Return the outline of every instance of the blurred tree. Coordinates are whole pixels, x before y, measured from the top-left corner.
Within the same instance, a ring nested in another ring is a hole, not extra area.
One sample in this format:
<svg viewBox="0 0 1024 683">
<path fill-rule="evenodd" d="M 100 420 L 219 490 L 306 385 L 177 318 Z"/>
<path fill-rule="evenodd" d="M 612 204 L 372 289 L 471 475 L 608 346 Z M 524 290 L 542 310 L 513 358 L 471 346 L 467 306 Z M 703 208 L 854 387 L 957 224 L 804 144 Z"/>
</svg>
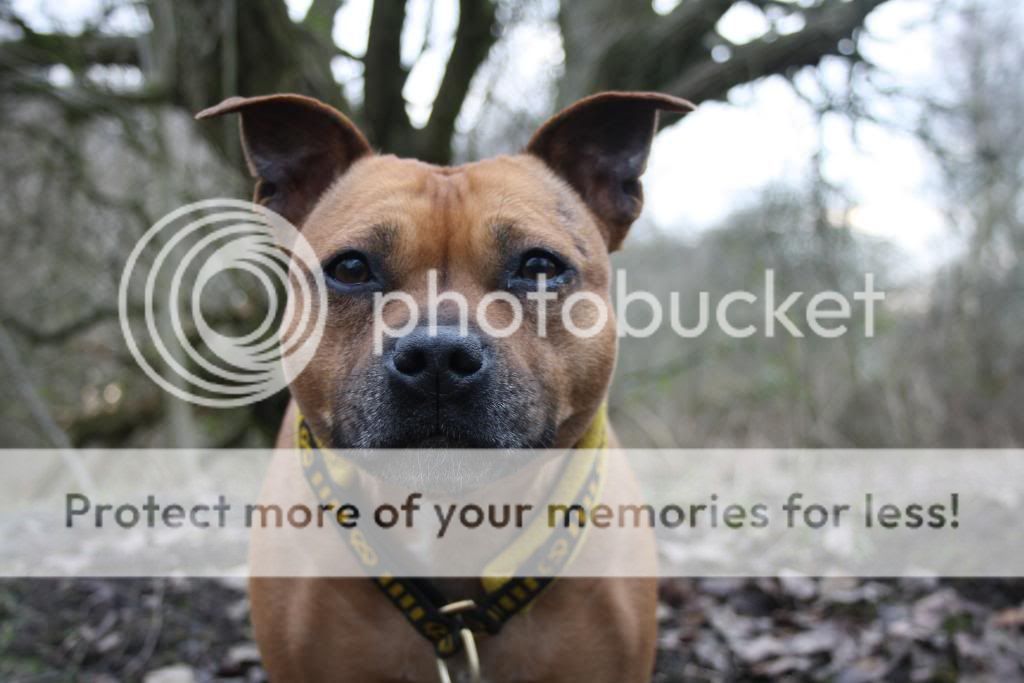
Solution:
<svg viewBox="0 0 1024 683">
<path fill-rule="evenodd" d="M 691 245 L 664 238 L 655 243 L 637 244 L 615 257 L 628 270 L 632 286 L 665 297 L 676 288 L 692 317 L 698 290 L 720 291 L 737 287 L 756 292 L 765 267 L 774 268 L 782 290 L 848 290 L 867 273 L 873 273 L 888 296 L 877 320 L 877 335 L 869 340 L 856 333 L 834 340 L 753 337 L 740 343 L 713 333 L 681 342 L 666 331 L 646 340 L 624 339 L 612 403 L 618 433 L 624 444 L 649 446 L 956 447 L 1018 447 L 1024 440 L 1024 341 L 1019 333 L 1024 324 L 1024 131 L 1024 92 L 1017 85 L 1024 47 L 1018 37 L 1024 28 L 1024 8 L 1018 0 L 961 0 L 943 4 L 929 23 L 941 48 L 942 71 L 935 81 L 908 84 L 901 94 L 919 114 L 915 132 L 936 160 L 936 205 L 943 208 L 954 239 L 935 247 L 947 251 L 943 264 L 925 277 L 900 275 L 900 253 L 892 244 L 848 228 L 846 211 L 829 210 L 829 188 L 821 169 L 821 148 L 814 157 L 808 188 L 777 187 L 735 213 Z M 818 118 L 832 107 L 832 96 L 808 101 Z"/>
<path fill-rule="evenodd" d="M 857 40 L 869 12 L 885 0 L 684 0 L 673 6 L 637 0 L 386 0 L 372 3 L 365 28 L 338 24 L 358 20 L 346 0 L 313 0 L 300 20 L 293 17 L 285 0 L 95 0 L 94 12 L 73 20 L 65 10 L 0 1 L 0 148 L 0 179 L 10 191 L 0 227 L 11 261 L 37 264 L 37 268 L 0 273 L 0 321 L 11 343 L 1 368 L 27 366 L 15 382 L 0 382 L 0 440 L 9 445 L 261 445 L 275 432 L 285 396 L 237 411 L 209 411 L 172 399 L 144 377 L 123 346 L 115 306 L 118 279 L 128 252 L 144 230 L 176 206 L 213 194 L 245 194 L 235 120 L 198 126 L 189 121 L 193 113 L 228 96 L 290 91 L 314 95 L 351 115 L 381 150 L 441 163 L 480 149 L 488 153 L 520 139 L 555 106 L 601 89 L 656 89 L 699 101 L 724 98 L 731 87 L 773 74 L 790 75 L 833 54 L 858 62 Z M 210 314 L 237 334 L 262 317 L 258 294 L 240 286 L 221 293 L 222 305 Z M 764 32 L 741 45 L 730 43 L 720 29 L 732 9 L 756 14 Z M 549 37 L 558 41 L 550 69 L 535 81 L 515 78 L 517 68 Z M 429 102 L 412 97 L 413 72 L 422 64 L 438 71 Z M 365 49 L 343 50 L 336 37 L 366 33 Z M 440 16 L 452 17 L 438 30 L 431 25 Z M 525 26 L 534 32 L 520 41 Z"/>
<path fill-rule="evenodd" d="M 963 255 L 948 266 L 937 287 L 929 320 L 942 331 L 943 347 L 928 350 L 949 364 L 949 371 L 930 378 L 945 410 L 946 441 L 975 445 L 981 442 L 997 445 L 1019 443 L 1024 437 L 1024 422 L 1019 406 L 1024 398 L 1024 343 L 1019 332 L 1024 324 L 1024 258 L 1024 136 L 1020 123 L 1024 110 L 1024 91 L 1017 86 L 1024 48 L 1018 36 L 1024 28 L 1024 13 L 1018 0 L 964 0 L 952 16 L 957 28 L 955 43 L 950 47 L 943 87 L 925 99 L 917 132 L 937 161 L 948 220 L 962 244 Z"/>
<path fill-rule="evenodd" d="M 148 29 L 129 34 L 105 29 L 102 19 L 77 33 L 39 32 L 6 1 L 1 12 L 11 38 L 0 43 L 0 82 L 6 91 L 45 88 L 50 67 L 64 64 L 74 75 L 75 85 L 95 93 L 99 88 L 92 67 L 118 65 L 140 68 L 143 82 L 131 92 L 119 91 L 110 104 L 168 103 L 192 113 L 231 95 L 255 95 L 278 91 L 294 91 L 316 96 L 353 115 L 379 149 L 440 163 L 450 162 L 455 124 L 474 79 L 503 30 L 514 22 L 518 5 L 487 0 L 458 0 L 458 19 L 449 56 L 426 124 L 417 128 L 410 120 L 403 91 L 413 66 L 402 62 L 402 35 L 408 24 L 407 3 L 396 0 L 373 3 L 365 54 L 351 56 L 331 40 L 335 18 L 345 0 L 314 0 L 301 21 L 291 21 L 284 0 L 149 0 L 143 3 Z M 655 89 L 699 101 L 724 98 L 731 87 L 773 74 L 787 74 L 800 67 L 817 64 L 825 55 L 843 55 L 857 60 L 855 39 L 870 11 L 886 0 L 755 0 L 751 3 L 731 0 L 684 0 L 664 15 L 656 13 L 649 0 L 562 0 L 557 16 L 564 48 L 564 72 L 558 84 L 557 101 L 564 103 L 602 89 Z M 715 27 L 735 4 L 761 9 L 769 28 L 761 37 L 741 45 L 731 44 Z M 365 75 L 361 102 L 347 102 L 331 71 L 336 56 L 356 62 Z M 236 141 L 219 136 L 215 141 L 226 154 Z M 106 16 L 121 6 L 116 3 L 104 6 Z"/>
</svg>

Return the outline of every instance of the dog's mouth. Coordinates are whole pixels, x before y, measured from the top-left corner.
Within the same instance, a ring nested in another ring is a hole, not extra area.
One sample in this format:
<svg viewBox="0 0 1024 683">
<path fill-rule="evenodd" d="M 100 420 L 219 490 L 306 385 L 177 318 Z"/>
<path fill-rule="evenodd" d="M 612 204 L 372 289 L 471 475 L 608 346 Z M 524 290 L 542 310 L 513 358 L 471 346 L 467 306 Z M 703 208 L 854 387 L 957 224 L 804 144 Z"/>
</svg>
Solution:
<svg viewBox="0 0 1024 683">
<path fill-rule="evenodd" d="M 459 435 L 454 436 L 446 433 L 440 430 L 436 431 L 421 438 L 415 438 L 411 439 L 406 443 L 397 446 L 398 448 L 413 449 L 449 449 L 472 448 L 486 448 L 487 446 L 476 443 Z"/>
<path fill-rule="evenodd" d="M 547 449 L 553 446 L 557 429 L 555 411 L 535 402 L 490 401 L 482 400 L 475 404 L 461 404 L 444 406 L 430 405 L 426 401 L 416 406 L 388 401 L 386 397 L 381 402 L 371 405 L 365 402 L 353 407 L 336 411 L 330 434 L 332 446 L 338 448 L 379 449 L 458 449 L 525 450 Z"/>
<path fill-rule="evenodd" d="M 335 448 L 384 449 L 485 449 L 494 450 L 545 449 L 554 446 L 557 410 L 551 395 L 532 374 L 514 371 L 495 357 L 490 360 L 488 381 L 458 393 L 434 393 L 410 389 L 385 375 L 381 365 L 374 366 L 363 375 L 345 383 L 335 398 L 330 438 Z"/>
<path fill-rule="evenodd" d="M 407 422 L 405 430 L 373 434 L 363 433 L 360 437 L 362 445 L 353 447 L 351 438 L 335 432 L 332 448 L 344 450 L 346 456 L 366 473 L 383 481 L 425 492 L 456 494 L 484 486 L 520 471 L 553 445 L 554 429 L 543 429 L 539 437 L 532 438 L 523 434 L 510 434 L 499 428 L 489 432 L 483 425 L 474 436 L 462 430 L 447 431 L 444 427 L 420 431 L 410 430 Z"/>
<path fill-rule="evenodd" d="M 475 429 L 470 429 L 468 425 L 444 423 L 423 427 L 412 418 L 381 429 L 369 430 L 353 435 L 343 429 L 336 429 L 331 437 L 334 447 L 390 450 L 447 449 L 525 450 L 546 449 L 553 445 L 555 430 L 553 426 L 542 428 L 535 434 L 518 429 L 510 429 L 513 425 L 502 423 L 490 425 L 478 422 Z"/>
</svg>

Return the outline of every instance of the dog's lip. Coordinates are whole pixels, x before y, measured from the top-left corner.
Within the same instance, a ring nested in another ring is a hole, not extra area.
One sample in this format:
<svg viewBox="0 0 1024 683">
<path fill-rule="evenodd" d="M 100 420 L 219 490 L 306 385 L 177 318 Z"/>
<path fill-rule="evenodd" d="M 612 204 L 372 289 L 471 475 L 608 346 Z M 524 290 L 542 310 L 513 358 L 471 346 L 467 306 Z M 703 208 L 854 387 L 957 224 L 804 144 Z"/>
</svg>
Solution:
<svg viewBox="0 0 1024 683">
<path fill-rule="evenodd" d="M 447 433 L 440 429 L 436 429 L 422 436 L 415 437 L 400 445 L 399 448 L 452 448 L 467 447 L 462 445 L 464 440 Z"/>
</svg>

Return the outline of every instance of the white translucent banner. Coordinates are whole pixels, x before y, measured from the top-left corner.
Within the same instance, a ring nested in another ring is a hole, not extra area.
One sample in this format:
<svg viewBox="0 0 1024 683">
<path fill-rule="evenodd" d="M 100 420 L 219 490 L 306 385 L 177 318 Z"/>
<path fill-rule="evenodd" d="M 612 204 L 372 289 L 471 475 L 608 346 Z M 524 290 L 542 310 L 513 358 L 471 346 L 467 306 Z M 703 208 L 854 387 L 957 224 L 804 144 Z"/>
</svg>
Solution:
<svg viewBox="0 0 1024 683">
<path fill-rule="evenodd" d="M 0 450 L 0 576 L 457 576 L 772 576 L 782 574 L 880 576 L 1024 576 L 1024 450 L 626 450 L 553 452 L 497 451 L 358 452 L 222 450 L 200 451 L 146 450 L 73 451 Z"/>
</svg>

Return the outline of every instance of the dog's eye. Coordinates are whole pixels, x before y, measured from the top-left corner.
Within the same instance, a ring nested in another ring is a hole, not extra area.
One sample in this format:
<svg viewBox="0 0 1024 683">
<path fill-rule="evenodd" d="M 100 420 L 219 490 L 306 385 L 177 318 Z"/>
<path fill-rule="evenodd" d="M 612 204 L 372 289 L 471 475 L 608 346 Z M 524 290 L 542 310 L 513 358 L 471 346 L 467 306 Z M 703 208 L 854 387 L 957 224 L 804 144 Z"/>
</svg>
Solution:
<svg viewBox="0 0 1024 683">
<path fill-rule="evenodd" d="M 553 280 L 565 272 L 566 266 L 561 260 L 552 254 L 539 250 L 532 250 L 523 255 L 518 275 L 523 278 L 531 280 L 539 280 L 542 276 L 549 280 Z"/>
<path fill-rule="evenodd" d="M 373 278 L 373 273 L 367 258 L 359 252 L 349 251 L 340 255 L 329 264 L 326 270 L 328 277 L 342 284 L 349 285 L 356 285 L 370 282 Z"/>
</svg>

